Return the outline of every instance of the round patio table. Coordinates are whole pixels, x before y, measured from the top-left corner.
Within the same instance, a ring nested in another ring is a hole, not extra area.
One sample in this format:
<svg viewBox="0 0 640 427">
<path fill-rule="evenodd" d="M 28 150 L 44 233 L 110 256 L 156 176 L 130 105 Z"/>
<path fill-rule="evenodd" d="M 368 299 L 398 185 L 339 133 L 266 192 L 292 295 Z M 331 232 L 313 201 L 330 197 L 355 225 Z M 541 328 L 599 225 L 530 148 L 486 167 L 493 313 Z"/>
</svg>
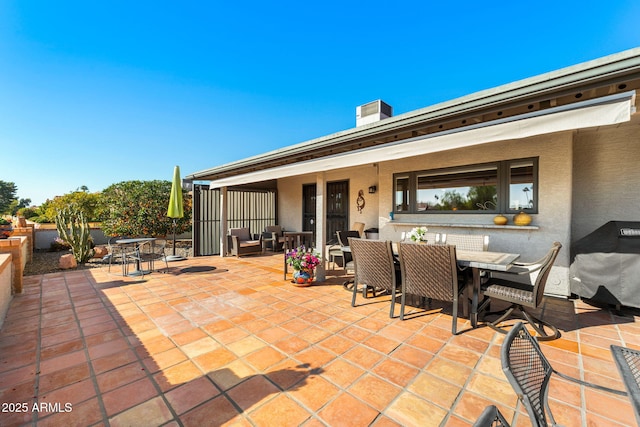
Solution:
<svg viewBox="0 0 640 427">
<path fill-rule="evenodd" d="M 122 262 L 126 264 L 125 247 L 128 246 L 133 246 L 137 254 L 137 252 L 141 243 L 145 242 L 154 241 L 157 239 L 155 238 L 128 238 L 124 239 L 119 239 L 114 242 L 122 247 Z M 126 274 L 126 275 L 131 276 L 144 276 L 144 274 L 148 274 L 149 272 L 140 269 L 140 257 L 136 255 L 136 269 L 133 271 Z"/>
</svg>

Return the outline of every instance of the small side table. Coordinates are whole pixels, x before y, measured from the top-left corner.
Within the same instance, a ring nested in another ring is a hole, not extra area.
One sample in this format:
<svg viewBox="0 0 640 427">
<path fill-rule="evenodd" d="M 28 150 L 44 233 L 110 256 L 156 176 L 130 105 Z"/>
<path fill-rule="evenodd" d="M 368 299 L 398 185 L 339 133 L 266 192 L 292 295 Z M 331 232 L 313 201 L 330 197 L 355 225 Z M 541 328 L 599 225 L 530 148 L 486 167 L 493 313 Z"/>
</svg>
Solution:
<svg viewBox="0 0 640 427">
<path fill-rule="evenodd" d="M 275 240 L 271 237 L 265 237 L 265 235 L 264 234 L 261 241 L 262 243 L 262 251 L 263 255 L 269 245 L 271 246 L 271 247 L 273 251 L 273 240 Z"/>
</svg>

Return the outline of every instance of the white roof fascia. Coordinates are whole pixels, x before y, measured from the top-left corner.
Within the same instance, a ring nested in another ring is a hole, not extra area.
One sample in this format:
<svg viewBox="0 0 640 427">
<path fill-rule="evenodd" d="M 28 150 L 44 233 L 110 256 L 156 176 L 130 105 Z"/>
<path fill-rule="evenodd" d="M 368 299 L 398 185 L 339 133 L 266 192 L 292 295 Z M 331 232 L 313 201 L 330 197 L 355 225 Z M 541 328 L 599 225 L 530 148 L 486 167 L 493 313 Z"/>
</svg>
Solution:
<svg viewBox="0 0 640 427">
<path fill-rule="evenodd" d="M 455 149 L 498 141 L 519 139 L 562 131 L 610 125 L 629 121 L 631 114 L 635 112 L 635 91 L 632 91 L 506 118 L 490 122 L 479 123 L 465 127 L 418 137 L 378 146 L 291 164 L 210 181 L 210 188 L 216 188 L 246 184 L 373 163 L 406 158 L 435 152 Z"/>
</svg>

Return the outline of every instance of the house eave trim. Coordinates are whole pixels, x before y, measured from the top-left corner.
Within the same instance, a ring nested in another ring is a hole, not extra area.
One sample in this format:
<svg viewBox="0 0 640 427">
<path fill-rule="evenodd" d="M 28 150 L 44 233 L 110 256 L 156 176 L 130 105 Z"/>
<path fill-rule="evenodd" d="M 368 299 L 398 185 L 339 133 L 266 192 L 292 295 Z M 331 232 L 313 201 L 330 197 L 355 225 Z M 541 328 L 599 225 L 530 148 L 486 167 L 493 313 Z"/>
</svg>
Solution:
<svg viewBox="0 0 640 427">
<path fill-rule="evenodd" d="M 549 97 L 556 93 L 578 89 L 599 82 L 608 82 L 634 76 L 640 76 L 640 48 L 634 48 L 626 51 L 493 88 L 382 120 L 378 122 L 343 131 L 208 169 L 188 175 L 186 179 L 197 180 L 209 180 L 220 176 L 238 173 L 245 173 L 247 169 L 271 168 L 274 163 L 306 153 L 328 149 L 350 141 L 401 131 L 415 125 L 447 119 L 467 112 L 481 115 L 484 110 L 494 109 L 511 102 L 527 102 L 532 99 Z"/>
<path fill-rule="evenodd" d="M 239 185 L 344 168 L 379 162 L 402 159 L 435 152 L 456 149 L 498 141 L 523 139 L 533 136 L 565 131 L 611 125 L 629 121 L 634 110 L 635 100 L 635 91 L 624 93 L 521 115 L 485 123 L 479 123 L 465 127 L 368 148 L 312 160 L 247 173 L 210 181 L 211 188 Z"/>
</svg>

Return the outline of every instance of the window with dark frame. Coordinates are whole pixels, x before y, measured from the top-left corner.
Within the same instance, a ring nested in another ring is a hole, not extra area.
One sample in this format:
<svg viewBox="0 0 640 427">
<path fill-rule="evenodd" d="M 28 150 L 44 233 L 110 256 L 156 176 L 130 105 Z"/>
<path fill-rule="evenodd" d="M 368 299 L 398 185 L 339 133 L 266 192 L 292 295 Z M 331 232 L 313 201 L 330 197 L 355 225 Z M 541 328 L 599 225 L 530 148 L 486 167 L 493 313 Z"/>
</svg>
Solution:
<svg viewBox="0 0 640 427">
<path fill-rule="evenodd" d="M 509 194 L 508 211 L 514 211 L 527 210 L 525 211 L 537 210 L 536 197 L 536 191 L 537 185 L 534 185 L 535 175 L 534 170 L 536 165 L 532 159 L 527 159 L 520 161 L 513 161 L 509 163 Z"/>
<path fill-rule="evenodd" d="M 409 212 L 409 186 L 410 180 L 409 176 L 403 175 L 405 176 L 396 176 L 394 180 L 395 181 L 394 202 L 394 211 L 400 213 L 405 213 Z"/>
<path fill-rule="evenodd" d="M 416 171 L 394 174 L 394 213 L 493 213 L 510 213 L 524 210 L 530 213 L 537 213 L 537 158 L 527 158 L 436 170 Z"/>
</svg>

